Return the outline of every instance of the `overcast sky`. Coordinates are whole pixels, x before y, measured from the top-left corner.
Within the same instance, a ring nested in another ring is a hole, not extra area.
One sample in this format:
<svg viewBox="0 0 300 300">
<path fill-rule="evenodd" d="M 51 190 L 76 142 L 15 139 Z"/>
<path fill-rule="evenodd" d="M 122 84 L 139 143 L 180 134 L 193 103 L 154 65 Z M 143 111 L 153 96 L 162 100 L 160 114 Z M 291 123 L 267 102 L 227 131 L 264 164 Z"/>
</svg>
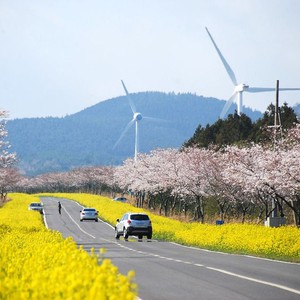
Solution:
<svg viewBox="0 0 300 300">
<path fill-rule="evenodd" d="M 280 82 L 280 87 L 300 87 L 300 1 L 294 0 L 115 0 L 0 0 L 0 108 L 7 110 L 12 118 L 56 116 L 60 117 L 77 112 L 104 100 L 125 94 L 120 81 L 123 78 L 129 92 L 156 91 L 181 93 L 190 92 L 199 95 L 227 100 L 233 92 L 233 86 L 205 30 L 206 25 L 233 71 L 239 82 L 258 87 L 275 87 L 277 78 Z M 275 93 L 252 94 L 244 93 L 244 105 L 262 111 L 275 99 Z M 300 92 L 280 92 L 280 101 L 293 105 L 300 102 Z"/>
</svg>

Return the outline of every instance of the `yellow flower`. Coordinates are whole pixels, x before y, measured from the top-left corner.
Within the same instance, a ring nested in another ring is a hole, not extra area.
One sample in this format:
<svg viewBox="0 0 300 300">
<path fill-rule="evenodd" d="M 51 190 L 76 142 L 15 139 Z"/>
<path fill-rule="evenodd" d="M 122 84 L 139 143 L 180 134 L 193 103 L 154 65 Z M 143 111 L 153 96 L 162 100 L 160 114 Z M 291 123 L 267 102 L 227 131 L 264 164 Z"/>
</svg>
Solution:
<svg viewBox="0 0 300 300">
<path fill-rule="evenodd" d="M 5 204 L 0 210 L 0 258 L 1 262 L 0 271 L 0 299 L 14 300 L 21 299 L 92 299 L 135 299 L 137 295 L 136 290 L 136 284 L 132 282 L 132 278 L 118 273 L 117 267 L 105 260 L 99 262 L 94 254 L 90 255 L 81 248 L 77 246 L 72 238 L 63 239 L 60 233 L 45 228 L 40 214 L 27 209 L 29 203 L 39 201 L 38 197 L 22 194 L 10 194 L 11 201 Z M 120 286 L 115 283 L 121 280 L 124 285 Z"/>
</svg>

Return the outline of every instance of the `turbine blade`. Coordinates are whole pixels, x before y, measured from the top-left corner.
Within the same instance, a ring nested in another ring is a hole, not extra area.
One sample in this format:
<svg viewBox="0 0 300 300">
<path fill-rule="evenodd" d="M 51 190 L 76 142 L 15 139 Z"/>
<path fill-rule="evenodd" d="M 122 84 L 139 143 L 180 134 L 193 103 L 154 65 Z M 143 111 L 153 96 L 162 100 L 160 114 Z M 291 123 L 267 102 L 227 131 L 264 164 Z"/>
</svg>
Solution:
<svg viewBox="0 0 300 300">
<path fill-rule="evenodd" d="M 126 95 L 128 95 L 129 94 L 127 89 L 122 79 L 121 82 L 125 91 Z"/>
<path fill-rule="evenodd" d="M 289 91 L 300 90 L 300 88 L 279 88 L 280 91 Z"/>
<path fill-rule="evenodd" d="M 121 141 L 125 134 L 128 130 L 133 124 L 134 123 L 134 119 L 132 119 L 126 126 L 122 133 L 121 134 L 119 138 L 113 147 L 114 150 L 115 148 L 119 143 Z"/>
<path fill-rule="evenodd" d="M 233 102 L 233 101 L 235 98 L 237 94 L 237 92 L 234 92 L 230 98 L 229 98 L 224 107 L 220 115 L 220 118 L 223 119 L 229 108 Z"/>
<path fill-rule="evenodd" d="M 146 119 L 151 121 L 162 122 L 170 122 L 168 121 L 163 119 L 151 117 L 145 116 L 143 116 L 143 119 Z"/>
<path fill-rule="evenodd" d="M 209 31 L 207 27 L 205 27 L 208 34 L 219 56 L 230 78 L 232 82 L 235 86 L 238 85 L 235 75 L 233 71 L 223 56 L 221 52 L 217 46 Z"/>
<path fill-rule="evenodd" d="M 268 88 L 254 87 L 250 87 L 246 89 L 245 88 L 245 92 L 255 93 L 264 92 L 271 92 L 277 90 L 274 88 Z"/>
<path fill-rule="evenodd" d="M 244 90 L 247 92 L 253 93 L 264 92 L 269 92 L 277 90 L 274 88 L 268 88 L 254 87 L 250 87 Z M 279 91 L 291 91 L 300 90 L 300 88 L 279 88 Z"/>
<path fill-rule="evenodd" d="M 121 82 L 125 91 L 127 97 L 129 102 L 129 104 L 134 115 L 135 112 L 136 114 L 136 108 L 131 98 L 129 93 L 128 92 L 126 87 L 122 79 Z"/>
</svg>

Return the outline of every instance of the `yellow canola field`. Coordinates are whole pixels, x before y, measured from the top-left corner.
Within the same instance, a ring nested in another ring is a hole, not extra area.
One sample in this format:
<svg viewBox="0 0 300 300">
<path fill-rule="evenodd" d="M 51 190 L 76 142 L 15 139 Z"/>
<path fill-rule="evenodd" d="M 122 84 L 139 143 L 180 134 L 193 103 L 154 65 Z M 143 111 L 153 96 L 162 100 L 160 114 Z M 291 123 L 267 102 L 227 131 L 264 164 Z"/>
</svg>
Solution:
<svg viewBox="0 0 300 300">
<path fill-rule="evenodd" d="M 117 268 L 107 259 L 103 259 L 100 254 L 93 253 L 89 255 L 85 250 L 79 249 L 71 238 L 63 239 L 60 233 L 46 229 L 42 221 L 42 216 L 37 212 L 27 210 L 30 202 L 38 202 L 39 198 L 23 194 L 10 194 L 11 201 L 7 202 L 0 210 L 0 299 L 16 300 L 23 299 L 93 299 L 136 299 L 137 287 L 133 282 L 134 272 L 129 272 L 127 276 L 120 274 Z"/>
<path fill-rule="evenodd" d="M 271 228 L 260 225 L 240 224 L 226 224 L 219 226 L 206 224 L 192 223 L 185 223 L 160 216 L 155 215 L 149 212 L 124 203 L 115 202 L 110 199 L 105 197 L 87 194 L 60 194 L 52 194 L 53 196 L 76 200 L 78 202 L 86 206 L 95 207 L 99 212 L 100 217 L 111 224 L 115 225 L 116 219 L 121 217 L 125 212 L 130 211 L 136 212 L 141 211 L 147 212 L 152 220 L 153 230 L 153 238 L 158 239 L 171 241 L 186 245 L 225 252 L 246 254 L 269 258 L 296 262 L 300 262 L 300 232 L 297 227 L 289 226 L 283 226 L 279 228 Z"/>
</svg>

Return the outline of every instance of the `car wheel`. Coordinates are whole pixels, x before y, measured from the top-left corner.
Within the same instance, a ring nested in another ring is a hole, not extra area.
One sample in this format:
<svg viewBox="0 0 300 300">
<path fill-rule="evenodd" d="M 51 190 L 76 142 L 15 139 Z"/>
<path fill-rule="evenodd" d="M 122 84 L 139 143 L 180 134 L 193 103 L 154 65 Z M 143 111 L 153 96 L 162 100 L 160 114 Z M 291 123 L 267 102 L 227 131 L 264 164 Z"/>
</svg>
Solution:
<svg viewBox="0 0 300 300">
<path fill-rule="evenodd" d="M 94 222 L 98 222 L 98 218 L 94 220 L 96 221 Z"/>
<path fill-rule="evenodd" d="M 81 222 L 84 220 L 80 219 L 80 223 Z"/>
<path fill-rule="evenodd" d="M 115 228 L 115 238 L 118 239 L 120 238 L 120 236 L 117 230 L 117 228 Z"/>
<path fill-rule="evenodd" d="M 128 234 L 127 230 L 124 228 L 123 232 L 123 236 L 125 240 L 127 240 L 129 235 Z"/>
<path fill-rule="evenodd" d="M 152 234 L 148 234 L 147 237 L 147 239 L 152 239 Z"/>
<path fill-rule="evenodd" d="M 138 235 L 138 239 L 140 240 L 144 237 L 142 235 Z"/>
</svg>

